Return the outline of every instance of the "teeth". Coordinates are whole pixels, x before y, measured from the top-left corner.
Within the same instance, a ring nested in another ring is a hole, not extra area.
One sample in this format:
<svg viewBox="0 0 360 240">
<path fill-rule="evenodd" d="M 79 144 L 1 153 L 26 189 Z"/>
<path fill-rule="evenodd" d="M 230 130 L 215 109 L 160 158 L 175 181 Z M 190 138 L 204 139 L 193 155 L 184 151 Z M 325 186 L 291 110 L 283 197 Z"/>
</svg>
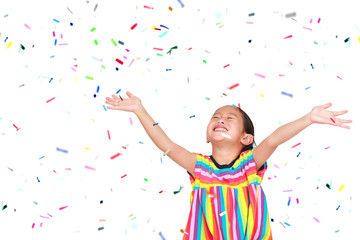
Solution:
<svg viewBox="0 0 360 240">
<path fill-rule="evenodd" d="M 214 131 L 224 131 L 222 132 L 228 131 L 224 128 L 215 128 Z"/>
</svg>

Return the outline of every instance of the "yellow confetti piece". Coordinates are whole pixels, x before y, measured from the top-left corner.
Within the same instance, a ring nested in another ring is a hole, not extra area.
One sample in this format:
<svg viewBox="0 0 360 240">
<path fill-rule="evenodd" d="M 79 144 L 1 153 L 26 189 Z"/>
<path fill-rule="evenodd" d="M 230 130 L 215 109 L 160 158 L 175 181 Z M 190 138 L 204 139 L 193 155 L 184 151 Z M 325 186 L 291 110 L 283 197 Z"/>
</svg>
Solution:
<svg viewBox="0 0 360 240">
<path fill-rule="evenodd" d="M 360 37 L 359 35 L 358 40 L 360 43 Z"/>
<path fill-rule="evenodd" d="M 7 45 L 7 48 L 11 47 L 12 43 L 12 41 L 8 43 L 10 44 Z"/>
<path fill-rule="evenodd" d="M 89 148 L 87 147 L 84 148 L 87 150 L 89 150 Z"/>
<path fill-rule="evenodd" d="M 264 97 L 264 95 L 262 94 L 259 95 L 262 97 Z"/>
<path fill-rule="evenodd" d="M 154 26 L 150 29 L 153 30 L 157 27 L 155 26 Z"/>
<path fill-rule="evenodd" d="M 344 187 L 344 184 L 340 186 L 342 187 L 339 188 L 339 191 L 342 191 Z"/>
</svg>

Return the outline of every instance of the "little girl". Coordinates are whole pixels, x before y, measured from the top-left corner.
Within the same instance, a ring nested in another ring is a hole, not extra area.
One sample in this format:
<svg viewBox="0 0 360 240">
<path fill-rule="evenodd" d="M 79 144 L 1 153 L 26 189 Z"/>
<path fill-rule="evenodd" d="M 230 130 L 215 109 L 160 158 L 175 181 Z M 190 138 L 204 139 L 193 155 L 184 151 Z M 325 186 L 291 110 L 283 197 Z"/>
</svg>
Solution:
<svg viewBox="0 0 360 240">
<path fill-rule="evenodd" d="M 207 127 L 207 142 L 212 144 L 212 156 L 192 153 L 173 142 L 169 138 L 146 111 L 142 104 L 140 99 L 127 91 L 128 98 L 124 99 L 115 95 L 106 98 L 106 103 L 112 105 L 108 109 L 128 111 L 135 113 L 150 138 L 161 151 L 166 152 L 168 156 L 188 172 L 192 186 L 191 199 L 191 208 L 183 239 L 198 240 L 219 240 L 224 239 L 245 240 L 272 239 L 266 199 L 260 184 L 267 167 L 267 160 L 279 145 L 287 141 L 312 124 L 316 123 L 333 125 L 349 129 L 345 123 L 351 123 L 351 120 L 345 120 L 335 117 L 347 113 L 347 111 L 330 111 L 326 110 L 333 104 L 329 103 L 321 106 L 314 107 L 311 112 L 296 120 L 280 127 L 260 143 L 257 147 L 253 148 L 254 138 L 254 126 L 248 115 L 241 109 L 233 105 L 224 106 L 216 110 Z"/>
</svg>

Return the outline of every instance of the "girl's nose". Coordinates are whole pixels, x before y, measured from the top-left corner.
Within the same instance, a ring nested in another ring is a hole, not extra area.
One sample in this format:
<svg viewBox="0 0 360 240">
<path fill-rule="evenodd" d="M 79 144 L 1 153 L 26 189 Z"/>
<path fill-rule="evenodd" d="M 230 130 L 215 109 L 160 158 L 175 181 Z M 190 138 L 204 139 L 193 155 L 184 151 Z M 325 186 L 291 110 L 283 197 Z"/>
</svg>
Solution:
<svg viewBox="0 0 360 240">
<path fill-rule="evenodd" d="M 223 119 L 219 119 L 217 122 L 217 123 L 221 123 L 224 124 L 224 120 Z"/>
</svg>

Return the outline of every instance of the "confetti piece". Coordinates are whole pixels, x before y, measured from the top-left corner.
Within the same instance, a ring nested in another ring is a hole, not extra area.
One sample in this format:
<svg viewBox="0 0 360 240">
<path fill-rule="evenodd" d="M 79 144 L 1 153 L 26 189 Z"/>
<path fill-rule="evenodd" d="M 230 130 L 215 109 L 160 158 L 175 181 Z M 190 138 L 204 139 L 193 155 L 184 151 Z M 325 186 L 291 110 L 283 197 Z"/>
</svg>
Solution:
<svg viewBox="0 0 360 240">
<path fill-rule="evenodd" d="M 149 180 L 145 178 L 144 177 L 144 181 L 148 182 L 147 181 Z"/>
<path fill-rule="evenodd" d="M 12 44 L 12 41 L 8 43 L 10 44 L 7 45 L 7 48 L 10 48 Z"/>
<path fill-rule="evenodd" d="M 255 13 L 249 13 L 248 16 L 250 17 L 255 15 Z"/>
<path fill-rule="evenodd" d="M 85 165 L 84 167 L 87 169 L 92 170 L 97 170 L 95 168 Z"/>
<path fill-rule="evenodd" d="M 300 151 L 297 155 L 298 158 L 299 156 L 301 152 Z"/>
<path fill-rule="evenodd" d="M 350 37 L 349 37 L 344 40 L 345 43 L 349 41 Z"/>
<path fill-rule="evenodd" d="M 25 27 L 31 30 L 31 27 L 26 24 L 24 24 Z"/>
<path fill-rule="evenodd" d="M 161 232 L 159 232 L 159 236 L 163 239 L 161 240 L 166 240 L 164 236 L 163 236 Z"/>
<path fill-rule="evenodd" d="M 329 188 L 331 191 L 331 187 L 327 182 L 326 187 Z"/>
<path fill-rule="evenodd" d="M 95 39 L 94 41 L 95 45 L 98 45 L 98 41 Z"/>
<path fill-rule="evenodd" d="M 94 27 L 89 31 L 94 32 L 96 29 L 96 27 Z"/>
<path fill-rule="evenodd" d="M 113 159 L 121 155 L 121 153 L 118 153 L 116 154 L 109 158 L 112 159 Z"/>
<path fill-rule="evenodd" d="M 178 0 L 178 1 L 183 9 L 184 5 L 181 1 L 182 0 Z"/>
<path fill-rule="evenodd" d="M 344 187 L 344 184 L 340 186 L 342 187 L 339 188 L 340 193 L 343 189 Z"/>
<path fill-rule="evenodd" d="M 103 230 L 104 230 L 104 227 L 100 227 L 99 226 L 98 231 Z"/>
<path fill-rule="evenodd" d="M 132 31 L 137 25 L 137 23 L 135 23 L 131 28 Z"/>
<path fill-rule="evenodd" d="M 284 37 L 284 39 L 292 38 L 293 36 L 294 35 L 291 35 Z"/>
<path fill-rule="evenodd" d="M 5 210 L 7 207 L 6 203 L 2 208 L 2 210 Z"/>
<path fill-rule="evenodd" d="M 302 27 L 305 29 L 312 31 L 312 29 L 307 27 Z"/>
<path fill-rule="evenodd" d="M 173 49 L 177 49 L 179 47 L 175 46 L 173 47 L 171 47 L 169 51 L 168 50 L 167 54 L 170 54 L 170 56 Z"/>
<path fill-rule="evenodd" d="M 97 2 L 94 8 L 94 10 L 95 12 L 98 6 Z"/>
<path fill-rule="evenodd" d="M 239 86 L 239 83 L 237 83 L 227 88 L 230 90 L 233 90 L 231 89 L 235 88 Z"/>
<path fill-rule="evenodd" d="M 321 19 L 320 17 L 317 22 L 318 23 L 320 23 Z"/>
<path fill-rule="evenodd" d="M 33 223 L 32 226 L 33 229 L 35 227 L 35 223 Z"/>
<path fill-rule="evenodd" d="M 164 151 L 164 156 L 166 156 L 170 151 L 170 149 L 167 149 L 165 153 Z"/>
<path fill-rule="evenodd" d="M 329 149 L 331 146 L 329 146 L 325 148 L 325 150 Z"/>
<path fill-rule="evenodd" d="M 254 75 L 262 78 L 266 78 L 264 77 L 266 76 L 256 73 Z"/>
<path fill-rule="evenodd" d="M 155 8 L 144 5 L 144 9 L 145 8 L 153 10 Z"/>
<path fill-rule="evenodd" d="M 37 176 L 37 181 L 40 182 L 39 178 Z"/>
<path fill-rule="evenodd" d="M 288 96 L 292 98 L 294 96 L 292 94 L 282 91 L 281 94 Z"/>
<path fill-rule="evenodd" d="M 293 13 L 289 13 L 284 16 L 287 18 L 295 17 L 296 16 L 296 12 L 291 12 Z"/>
<path fill-rule="evenodd" d="M 289 206 L 291 201 L 291 197 L 289 197 L 288 204 L 287 205 Z"/>
<path fill-rule="evenodd" d="M 129 117 L 130 125 L 133 126 L 133 122 L 131 117 Z"/>
<path fill-rule="evenodd" d="M 342 78 L 338 76 L 336 77 L 339 78 L 341 81 L 342 79 Z"/>
<path fill-rule="evenodd" d="M 55 19 L 52 20 L 56 22 L 59 23 L 59 20 Z"/>
<path fill-rule="evenodd" d="M 170 5 L 168 9 L 171 11 L 173 10 L 171 6 Z"/>
<path fill-rule="evenodd" d="M 61 149 L 57 147 L 57 149 L 56 150 L 61 152 L 68 153 L 68 151 L 63 149 Z"/>
<path fill-rule="evenodd" d="M 286 222 L 284 222 L 285 225 L 289 226 L 291 225 Z"/>
<path fill-rule="evenodd" d="M 20 128 L 18 128 L 14 123 L 13 125 L 16 129 L 17 132 Z"/>
<path fill-rule="evenodd" d="M 127 176 L 127 174 L 126 174 L 122 176 L 120 177 L 123 178 Z"/>
<path fill-rule="evenodd" d="M 105 111 L 107 111 L 106 107 L 104 106 L 106 105 L 102 105 Z"/>
<path fill-rule="evenodd" d="M 159 124 L 160 123 L 154 123 L 153 126 L 155 126 Z"/>
<path fill-rule="evenodd" d="M 183 188 L 183 186 L 180 186 L 180 189 L 176 191 L 174 191 L 174 194 L 176 194 L 180 192 Z"/>
<path fill-rule="evenodd" d="M 335 123 L 334 119 L 332 118 L 330 118 L 333 123 Z"/>
<path fill-rule="evenodd" d="M 205 60 L 202 61 L 205 63 L 207 63 L 207 61 Z"/>
<path fill-rule="evenodd" d="M 90 80 L 94 80 L 94 78 L 89 76 L 85 76 L 85 78 Z"/>
<path fill-rule="evenodd" d="M 115 47 L 117 47 L 117 44 L 114 39 L 111 39 L 111 40 Z"/>
<path fill-rule="evenodd" d="M 122 102 L 124 100 L 122 98 L 119 94 L 119 98 L 121 99 Z"/>
<path fill-rule="evenodd" d="M 117 58 L 116 57 L 116 62 L 121 63 L 119 64 L 123 65 L 123 62 Z"/>
<path fill-rule="evenodd" d="M 311 86 L 310 86 L 306 88 L 304 89 L 307 90 L 311 88 Z"/>
<path fill-rule="evenodd" d="M 315 217 L 312 218 L 317 222 L 320 223 L 320 221 Z"/>
<path fill-rule="evenodd" d="M 299 200 L 300 199 L 296 198 L 297 204 L 299 204 Z"/>
<path fill-rule="evenodd" d="M 54 97 L 50 99 L 45 102 L 48 103 L 56 98 Z"/>
<path fill-rule="evenodd" d="M 226 211 L 224 211 L 219 214 L 221 216 L 222 216 L 226 214 Z"/>
<path fill-rule="evenodd" d="M 7 168 L 11 171 L 12 171 L 14 170 L 9 167 Z"/>
<path fill-rule="evenodd" d="M 160 193 L 158 194 L 160 194 L 164 191 L 162 190 L 158 192 Z"/>
<path fill-rule="evenodd" d="M 302 143 L 300 142 L 291 147 L 294 148 L 300 145 Z"/>
<path fill-rule="evenodd" d="M 160 35 L 159 34 L 159 38 L 161 38 L 167 34 L 169 32 L 167 31 L 166 31 Z"/>
<path fill-rule="evenodd" d="M 312 68 L 313 69 L 314 69 L 313 64 L 310 64 Z"/>
<path fill-rule="evenodd" d="M 285 190 L 282 192 L 292 192 L 294 190 Z"/>
<path fill-rule="evenodd" d="M 65 207 L 60 207 L 59 210 L 62 210 L 68 207 L 69 206 L 63 206 Z"/>
<path fill-rule="evenodd" d="M 196 115 L 192 115 L 191 117 L 190 115 L 190 118 L 194 118 L 195 116 Z"/>
</svg>

